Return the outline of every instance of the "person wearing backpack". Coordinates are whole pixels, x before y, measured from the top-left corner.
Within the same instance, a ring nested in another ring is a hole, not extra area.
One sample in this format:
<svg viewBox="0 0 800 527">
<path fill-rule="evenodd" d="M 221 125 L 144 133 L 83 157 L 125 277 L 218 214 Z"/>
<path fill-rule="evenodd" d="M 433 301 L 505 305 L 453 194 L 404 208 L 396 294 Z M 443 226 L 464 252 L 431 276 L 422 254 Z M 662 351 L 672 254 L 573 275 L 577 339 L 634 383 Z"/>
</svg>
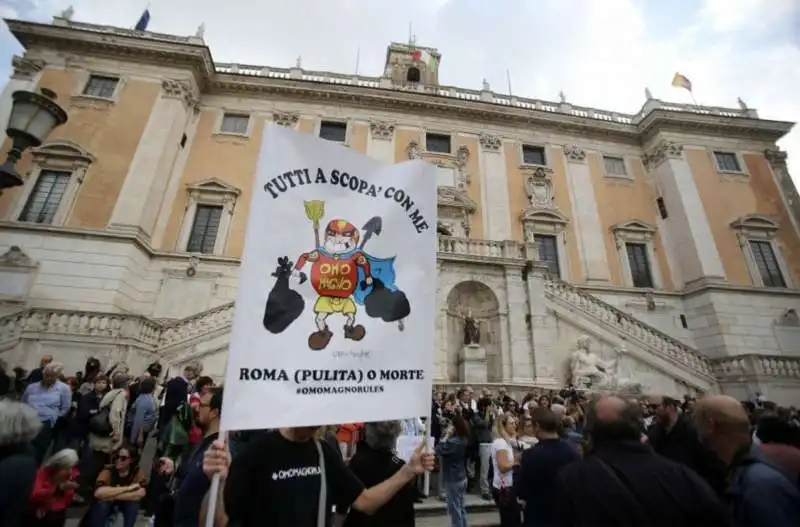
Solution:
<svg viewBox="0 0 800 527">
<path fill-rule="evenodd" d="M 747 413 L 740 403 L 731 397 L 719 395 L 702 398 L 698 401 L 693 417 L 700 437 L 728 467 L 731 475 L 729 485 L 725 496 L 735 527 L 765 526 L 778 527 L 800 525 L 800 487 L 796 479 L 752 442 L 751 424 Z"/>
<path fill-rule="evenodd" d="M 85 476 L 85 481 L 94 482 L 105 466 L 110 463 L 112 453 L 118 449 L 123 444 L 124 436 L 124 428 L 127 406 L 127 393 L 126 389 L 129 379 L 128 374 L 116 373 L 111 380 L 111 390 L 103 396 L 97 412 L 89 419 L 89 442 L 92 450 L 90 467 Z"/>
</svg>

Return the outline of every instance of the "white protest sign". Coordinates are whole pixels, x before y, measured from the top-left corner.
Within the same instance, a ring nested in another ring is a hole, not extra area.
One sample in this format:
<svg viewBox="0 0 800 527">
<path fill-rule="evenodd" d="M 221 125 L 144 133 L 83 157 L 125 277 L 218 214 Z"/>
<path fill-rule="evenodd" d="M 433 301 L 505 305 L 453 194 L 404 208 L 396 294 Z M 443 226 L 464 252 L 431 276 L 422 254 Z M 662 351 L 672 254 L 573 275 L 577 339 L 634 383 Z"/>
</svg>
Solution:
<svg viewBox="0 0 800 527">
<path fill-rule="evenodd" d="M 304 426 L 408 418 L 429 412 L 436 295 L 436 168 L 419 160 L 386 166 L 349 148 L 270 123 L 265 129 L 250 208 L 226 373 L 222 428 L 226 430 Z"/>
<path fill-rule="evenodd" d="M 408 462 L 412 456 L 415 450 L 423 441 L 427 437 L 427 451 L 433 452 L 435 444 L 435 438 L 427 436 L 419 436 L 399 435 L 396 441 L 395 450 L 396 456 L 406 462 Z"/>
</svg>

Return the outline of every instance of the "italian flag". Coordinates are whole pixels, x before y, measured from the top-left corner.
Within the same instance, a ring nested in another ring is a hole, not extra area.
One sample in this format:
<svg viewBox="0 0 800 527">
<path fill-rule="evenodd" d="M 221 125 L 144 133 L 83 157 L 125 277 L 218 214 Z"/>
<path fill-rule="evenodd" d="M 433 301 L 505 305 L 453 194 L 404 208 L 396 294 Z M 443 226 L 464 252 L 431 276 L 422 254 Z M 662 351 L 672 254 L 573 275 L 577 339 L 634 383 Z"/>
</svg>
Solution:
<svg viewBox="0 0 800 527">
<path fill-rule="evenodd" d="M 438 59 L 432 54 L 425 50 L 418 49 L 414 49 L 411 53 L 411 57 L 413 61 L 420 61 L 426 64 L 428 68 L 435 71 L 438 67 Z"/>
</svg>

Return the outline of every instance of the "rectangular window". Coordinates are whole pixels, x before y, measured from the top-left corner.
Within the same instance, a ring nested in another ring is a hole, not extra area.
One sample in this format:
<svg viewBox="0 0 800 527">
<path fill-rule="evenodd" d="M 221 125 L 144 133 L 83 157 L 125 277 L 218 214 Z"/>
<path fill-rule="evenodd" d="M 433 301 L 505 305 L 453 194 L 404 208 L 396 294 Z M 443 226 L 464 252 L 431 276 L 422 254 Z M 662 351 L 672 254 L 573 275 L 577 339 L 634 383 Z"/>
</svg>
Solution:
<svg viewBox="0 0 800 527">
<path fill-rule="evenodd" d="M 319 137 L 331 141 L 344 143 L 346 141 L 347 127 L 347 122 L 327 121 L 322 121 L 320 125 Z"/>
<path fill-rule="evenodd" d="M 641 288 L 652 288 L 653 284 L 646 244 L 631 243 L 627 243 L 626 248 L 633 286 Z"/>
<path fill-rule="evenodd" d="M 658 210 L 661 218 L 663 219 L 667 219 L 668 217 L 668 212 L 663 197 L 658 197 L 656 201 L 657 203 Z"/>
<path fill-rule="evenodd" d="M 108 99 L 112 98 L 119 82 L 119 78 L 97 75 L 91 75 L 84 89 L 83 94 L 88 96 Z"/>
<path fill-rule="evenodd" d="M 764 287 L 774 287 L 785 288 L 786 284 L 785 280 L 780 270 L 772 245 L 769 241 L 763 241 L 751 240 L 749 244 Z"/>
<path fill-rule="evenodd" d="M 539 256 L 540 260 L 548 266 L 550 274 L 560 278 L 560 273 L 557 243 L 557 237 L 548 235 L 536 235 L 535 238 L 538 246 Z"/>
<path fill-rule="evenodd" d="M 426 151 L 429 152 L 451 154 L 451 138 L 449 135 L 441 134 L 432 134 L 428 133 L 426 136 Z"/>
<path fill-rule="evenodd" d="M 608 175 L 612 175 L 627 176 L 627 170 L 625 162 L 623 158 L 618 157 L 604 156 L 604 163 L 606 172 Z"/>
<path fill-rule="evenodd" d="M 69 172 L 41 171 L 34 187 L 27 200 L 19 219 L 21 221 L 51 225 L 70 180 L 71 175 Z"/>
<path fill-rule="evenodd" d="M 523 164 L 545 165 L 545 152 L 544 147 L 531 145 L 522 144 L 522 150 Z"/>
<path fill-rule="evenodd" d="M 250 116 L 246 115 L 225 113 L 220 126 L 220 131 L 224 133 L 246 135 L 248 130 Z"/>
<path fill-rule="evenodd" d="M 187 246 L 187 252 L 209 254 L 213 254 L 223 210 L 222 206 L 198 205 L 196 211 Z"/>
<path fill-rule="evenodd" d="M 714 154 L 719 170 L 723 172 L 742 172 L 738 157 L 735 153 L 727 152 L 714 152 Z"/>
</svg>

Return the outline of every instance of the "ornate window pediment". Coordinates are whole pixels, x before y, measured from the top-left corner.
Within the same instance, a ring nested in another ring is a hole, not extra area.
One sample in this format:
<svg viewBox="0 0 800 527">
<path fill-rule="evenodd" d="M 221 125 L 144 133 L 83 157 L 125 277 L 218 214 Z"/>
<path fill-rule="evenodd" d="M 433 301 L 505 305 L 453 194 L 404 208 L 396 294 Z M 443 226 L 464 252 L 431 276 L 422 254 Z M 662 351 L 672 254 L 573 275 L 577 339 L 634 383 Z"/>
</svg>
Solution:
<svg viewBox="0 0 800 527">
<path fill-rule="evenodd" d="M 441 186 L 437 188 L 437 230 L 443 234 L 447 232 L 449 236 L 460 237 L 469 237 L 469 215 L 477 209 L 476 203 L 467 196 L 466 192 L 453 187 L 443 187 Z"/>
<path fill-rule="evenodd" d="M 465 190 L 470 180 L 469 175 L 466 169 L 466 165 L 470 155 L 469 149 L 466 145 L 462 145 L 457 148 L 455 154 L 424 152 L 421 147 L 416 141 L 411 141 L 405 149 L 410 160 L 419 159 L 432 163 L 438 167 L 437 180 L 437 186 L 442 187 L 452 187 L 461 190 Z"/>
<path fill-rule="evenodd" d="M 208 202 L 217 202 L 222 203 L 234 200 L 241 194 L 241 190 L 215 177 L 213 177 L 187 185 L 187 193 L 192 197 L 201 201 Z"/>
<path fill-rule="evenodd" d="M 569 223 L 569 219 L 556 209 L 544 210 L 529 208 L 522 211 L 521 217 L 526 233 L 526 239 L 532 241 L 534 231 L 540 234 L 545 233 L 559 233 L 565 229 Z M 527 236 L 530 231 L 531 235 Z"/>
<path fill-rule="evenodd" d="M 739 235 L 743 235 L 749 238 L 755 238 L 770 239 L 774 237 L 779 228 L 779 224 L 767 216 L 753 213 L 745 215 L 731 222 L 730 225 Z"/>
<path fill-rule="evenodd" d="M 641 220 L 631 220 L 616 224 L 611 227 L 612 232 L 618 245 L 626 241 L 633 242 L 651 242 L 656 232 L 656 227 L 648 223 Z"/>
<path fill-rule="evenodd" d="M 81 168 L 86 168 L 96 160 L 94 156 L 77 144 L 70 141 L 62 140 L 64 141 L 53 141 L 37 148 L 32 149 L 34 163 L 41 166 L 46 165 L 50 169 L 56 169 L 75 170 Z"/>
</svg>

